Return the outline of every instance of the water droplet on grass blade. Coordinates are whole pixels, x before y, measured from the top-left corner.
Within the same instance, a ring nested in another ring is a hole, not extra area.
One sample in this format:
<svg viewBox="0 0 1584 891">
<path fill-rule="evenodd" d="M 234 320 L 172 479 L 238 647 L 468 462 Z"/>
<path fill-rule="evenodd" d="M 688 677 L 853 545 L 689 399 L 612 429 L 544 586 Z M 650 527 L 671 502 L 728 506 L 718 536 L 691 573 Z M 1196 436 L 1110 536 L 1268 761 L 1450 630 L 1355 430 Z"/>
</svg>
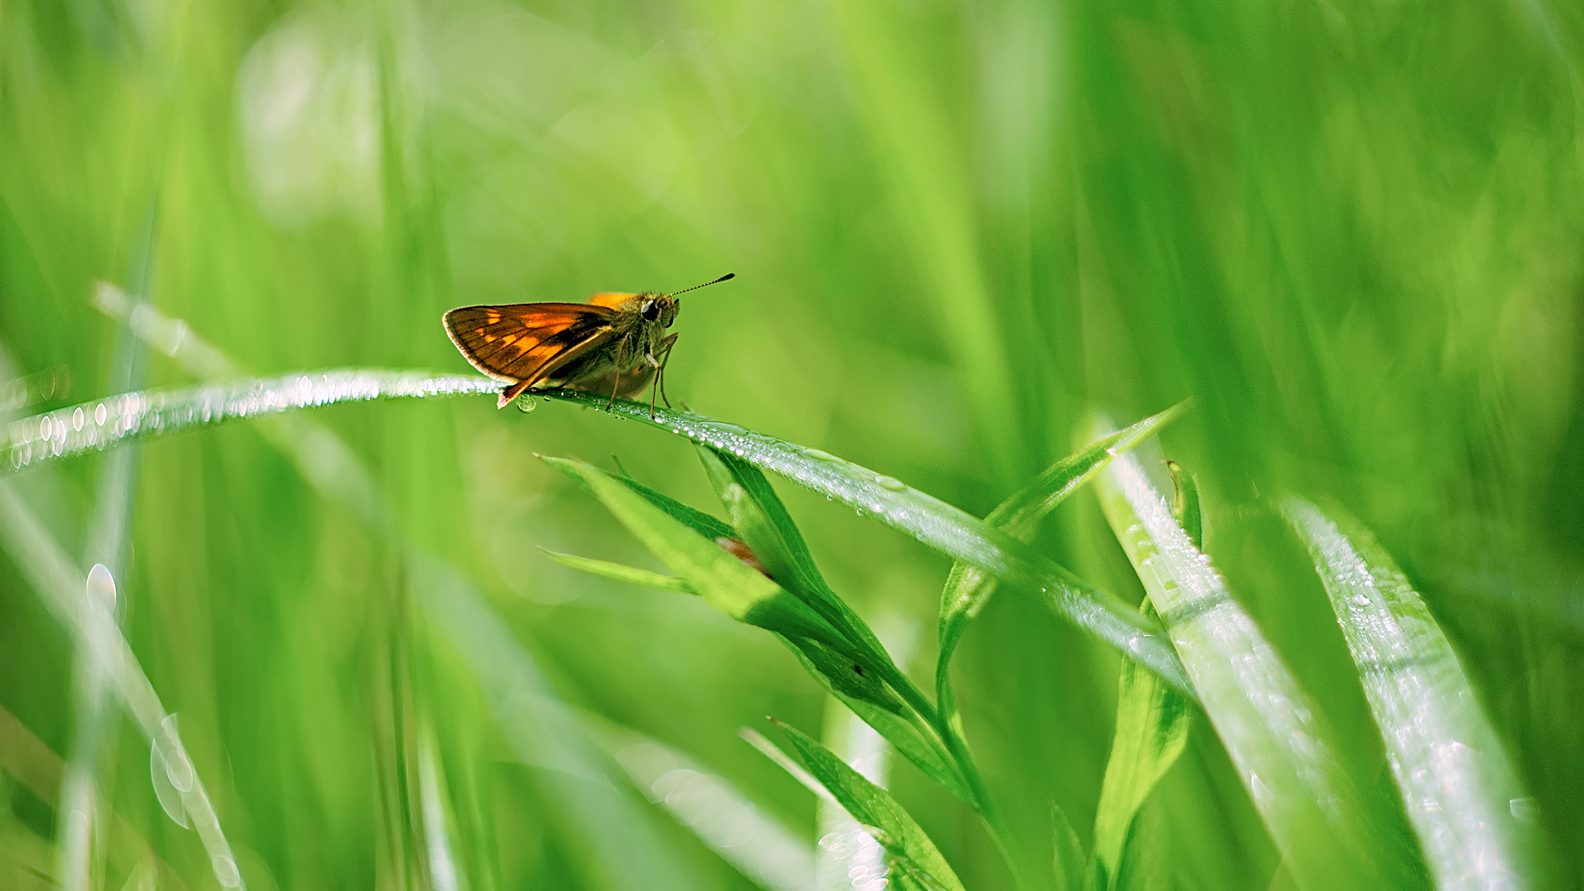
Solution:
<svg viewBox="0 0 1584 891">
<path fill-rule="evenodd" d="M 883 488 L 893 491 L 905 491 L 908 487 L 899 480 L 888 476 L 878 476 L 875 481 Z"/>
<path fill-rule="evenodd" d="M 537 408 L 538 404 L 537 397 L 530 393 L 524 392 L 517 397 L 516 402 L 516 406 L 520 412 L 525 413 L 531 412 Z"/>
</svg>

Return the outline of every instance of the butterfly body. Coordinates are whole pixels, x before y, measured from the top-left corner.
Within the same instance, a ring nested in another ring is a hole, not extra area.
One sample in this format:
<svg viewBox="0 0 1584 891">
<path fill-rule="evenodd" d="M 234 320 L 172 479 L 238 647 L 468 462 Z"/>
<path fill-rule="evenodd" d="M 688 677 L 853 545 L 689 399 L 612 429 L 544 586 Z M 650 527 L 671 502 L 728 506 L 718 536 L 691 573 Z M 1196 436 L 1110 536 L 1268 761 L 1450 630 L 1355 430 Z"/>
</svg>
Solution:
<svg viewBox="0 0 1584 891">
<path fill-rule="evenodd" d="M 652 382 L 663 397 L 663 370 L 678 335 L 665 333 L 675 320 L 680 305 L 675 295 L 647 293 L 598 293 L 587 303 L 535 303 L 462 307 L 446 313 L 442 321 L 452 341 L 476 369 L 506 383 L 497 405 L 504 407 L 529 388 L 561 386 L 622 398 L 634 395 Z"/>
</svg>

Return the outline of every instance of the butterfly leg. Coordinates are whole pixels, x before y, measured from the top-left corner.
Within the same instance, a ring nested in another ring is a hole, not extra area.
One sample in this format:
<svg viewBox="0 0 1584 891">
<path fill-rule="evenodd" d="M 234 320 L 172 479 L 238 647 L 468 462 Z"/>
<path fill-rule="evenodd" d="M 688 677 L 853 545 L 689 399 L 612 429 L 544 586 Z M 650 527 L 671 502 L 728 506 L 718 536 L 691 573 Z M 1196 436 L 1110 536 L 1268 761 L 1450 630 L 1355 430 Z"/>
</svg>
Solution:
<svg viewBox="0 0 1584 891">
<path fill-rule="evenodd" d="M 646 358 L 656 369 L 655 381 L 651 394 L 651 419 L 653 416 L 655 405 L 655 396 L 656 392 L 669 409 L 671 405 L 664 391 L 664 373 L 670 354 L 679 334 L 672 334 L 662 340 L 657 350 L 658 358 L 651 356 Z"/>
<path fill-rule="evenodd" d="M 617 348 L 617 361 L 614 369 L 612 390 L 607 405 L 607 412 L 612 412 L 615 398 L 620 389 L 622 370 L 625 365 L 625 342 Z"/>
</svg>

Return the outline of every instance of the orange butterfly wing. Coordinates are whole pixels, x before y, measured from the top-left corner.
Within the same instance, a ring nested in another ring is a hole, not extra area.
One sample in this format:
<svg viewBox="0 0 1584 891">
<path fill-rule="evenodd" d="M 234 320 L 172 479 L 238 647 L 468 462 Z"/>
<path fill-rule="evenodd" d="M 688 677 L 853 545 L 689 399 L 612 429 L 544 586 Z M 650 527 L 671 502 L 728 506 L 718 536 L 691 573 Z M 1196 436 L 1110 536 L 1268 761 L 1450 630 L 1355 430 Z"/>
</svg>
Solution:
<svg viewBox="0 0 1584 891">
<path fill-rule="evenodd" d="M 504 391 L 499 402 L 502 407 L 535 383 L 553 374 L 557 369 L 608 340 L 614 332 L 610 322 L 617 313 L 607 306 L 567 303 L 532 303 L 528 304 L 462 307 L 446 313 L 443 319 L 447 333 L 464 357 L 481 372 L 512 385 Z"/>
</svg>

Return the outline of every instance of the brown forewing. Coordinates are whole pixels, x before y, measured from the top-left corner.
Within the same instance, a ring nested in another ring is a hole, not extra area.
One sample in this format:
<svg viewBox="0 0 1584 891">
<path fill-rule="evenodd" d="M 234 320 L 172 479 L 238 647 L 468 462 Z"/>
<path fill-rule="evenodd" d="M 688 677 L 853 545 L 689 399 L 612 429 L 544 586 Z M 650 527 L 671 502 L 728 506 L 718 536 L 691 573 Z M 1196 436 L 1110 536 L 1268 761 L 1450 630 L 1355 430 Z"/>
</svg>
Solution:
<svg viewBox="0 0 1584 891">
<path fill-rule="evenodd" d="M 490 376 L 522 386 L 512 388 L 519 391 L 554 372 L 560 365 L 596 346 L 611 335 L 610 321 L 616 314 L 608 308 L 586 304 L 556 303 L 464 307 L 450 311 L 443 317 L 446 330 L 455 344 L 472 365 Z"/>
</svg>

